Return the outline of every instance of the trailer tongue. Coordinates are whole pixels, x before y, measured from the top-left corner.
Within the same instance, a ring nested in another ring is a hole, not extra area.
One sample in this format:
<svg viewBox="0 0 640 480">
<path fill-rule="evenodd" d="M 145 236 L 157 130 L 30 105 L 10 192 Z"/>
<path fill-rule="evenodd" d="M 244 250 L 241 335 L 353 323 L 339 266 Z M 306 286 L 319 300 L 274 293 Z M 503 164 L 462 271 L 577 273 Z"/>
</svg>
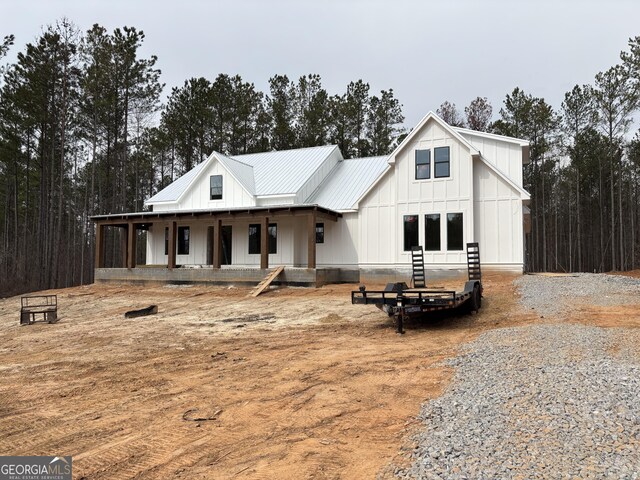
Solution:
<svg viewBox="0 0 640 480">
<path fill-rule="evenodd" d="M 365 286 L 361 286 L 358 291 L 351 291 L 352 304 L 374 305 L 396 318 L 398 334 L 404 333 L 403 322 L 405 317 L 425 315 L 433 311 L 454 309 L 459 308 L 477 312 L 481 306 L 482 290 L 479 247 L 477 243 L 467 243 L 468 282 L 467 280 L 462 291 L 421 288 L 409 288 L 404 282 L 387 284 L 385 290 L 367 291 Z M 420 270 L 424 271 L 424 264 L 421 269 L 416 259 L 418 255 L 412 252 L 414 273 L 413 278 L 416 284 L 416 278 L 420 279 Z M 423 248 L 417 247 L 421 253 Z"/>
</svg>

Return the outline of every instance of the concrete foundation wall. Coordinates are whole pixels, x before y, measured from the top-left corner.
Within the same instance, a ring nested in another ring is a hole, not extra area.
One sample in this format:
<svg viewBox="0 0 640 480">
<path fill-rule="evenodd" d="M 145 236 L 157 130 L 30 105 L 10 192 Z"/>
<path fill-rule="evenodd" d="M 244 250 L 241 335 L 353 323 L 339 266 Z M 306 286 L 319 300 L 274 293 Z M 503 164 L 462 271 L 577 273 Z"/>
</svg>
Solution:
<svg viewBox="0 0 640 480">
<path fill-rule="evenodd" d="M 209 267 L 197 268 L 178 268 L 171 270 L 164 268 L 147 268 L 143 267 L 134 269 L 104 268 L 95 270 L 95 283 L 122 283 L 145 284 L 161 283 L 174 284 L 186 284 L 251 285 L 256 285 L 269 273 L 271 269 L 231 268 L 214 269 Z M 295 268 L 287 267 L 272 283 L 276 285 L 303 286 L 317 287 L 329 283 L 357 282 L 358 271 L 341 269 L 317 269 Z"/>
</svg>

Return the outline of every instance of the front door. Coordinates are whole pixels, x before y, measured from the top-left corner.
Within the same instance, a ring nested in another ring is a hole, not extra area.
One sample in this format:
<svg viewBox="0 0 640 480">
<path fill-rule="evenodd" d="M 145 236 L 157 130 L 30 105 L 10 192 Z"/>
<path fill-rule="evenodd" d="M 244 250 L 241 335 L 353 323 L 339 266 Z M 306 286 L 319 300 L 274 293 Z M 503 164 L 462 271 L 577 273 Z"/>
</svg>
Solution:
<svg viewBox="0 0 640 480">
<path fill-rule="evenodd" d="M 226 226 L 222 226 L 221 234 L 222 240 L 222 248 L 221 265 L 231 265 L 232 261 L 232 226 L 228 225 Z"/>
</svg>

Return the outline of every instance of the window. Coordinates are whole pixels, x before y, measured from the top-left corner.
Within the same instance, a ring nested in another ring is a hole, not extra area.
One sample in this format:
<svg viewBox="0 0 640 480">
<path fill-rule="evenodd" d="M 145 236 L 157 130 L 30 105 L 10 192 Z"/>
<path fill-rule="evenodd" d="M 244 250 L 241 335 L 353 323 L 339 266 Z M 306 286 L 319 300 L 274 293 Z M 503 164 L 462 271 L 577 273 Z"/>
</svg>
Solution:
<svg viewBox="0 0 640 480">
<path fill-rule="evenodd" d="M 426 214 L 425 217 L 425 251 L 441 251 L 441 235 L 440 218 L 440 214 Z"/>
<path fill-rule="evenodd" d="M 168 255 L 169 247 L 169 228 L 167 227 L 165 227 L 165 231 L 164 246 L 164 255 Z"/>
<path fill-rule="evenodd" d="M 430 158 L 431 150 L 415 150 L 415 179 L 430 179 Z"/>
<path fill-rule="evenodd" d="M 249 254 L 261 254 L 261 224 L 249 224 Z M 269 254 L 273 254 L 277 253 L 277 224 L 269 224 L 268 229 Z"/>
<path fill-rule="evenodd" d="M 447 213 L 447 250 L 453 251 L 458 250 L 463 250 L 463 213 Z"/>
<path fill-rule="evenodd" d="M 211 175 L 210 178 L 210 200 L 217 200 L 222 199 L 222 188 L 223 182 L 222 175 Z"/>
<path fill-rule="evenodd" d="M 438 147 L 434 149 L 434 178 L 450 177 L 450 149 L 447 145 L 447 147 Z"/>
<path fill-rule="evenodd" d="M 186 227 L 178 227 L 178 255 L 189 255 L 190 227 Z"/>
<path fill-rule="evenodd" d="M 323 244 L 324 242 L 324 223 L 316 223 L 315 231 L 316 237 L 316 243 L 319 244 Z"/>
<path fill-rule="evenodd" d="M 410 251 L 413 246 L 418 246 L 419 242 L 418 237 L 418 215 L 404 215 L 404 251 Z"/>
</svg>

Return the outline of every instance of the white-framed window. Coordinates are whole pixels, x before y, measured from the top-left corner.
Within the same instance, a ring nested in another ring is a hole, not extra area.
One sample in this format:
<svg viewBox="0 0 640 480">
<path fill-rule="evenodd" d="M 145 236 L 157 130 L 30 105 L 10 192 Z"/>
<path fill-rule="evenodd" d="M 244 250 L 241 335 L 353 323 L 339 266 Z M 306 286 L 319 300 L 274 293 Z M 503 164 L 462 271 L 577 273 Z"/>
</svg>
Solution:
<svg viewBox="0 0 640 480">
<path fill-rule="evenodd" d="M 222 199 L 223 195 L 223 179 L 222 175 L 211 175 L 210 178 L 210 200 L 218 200 Z"/>
</svg>

